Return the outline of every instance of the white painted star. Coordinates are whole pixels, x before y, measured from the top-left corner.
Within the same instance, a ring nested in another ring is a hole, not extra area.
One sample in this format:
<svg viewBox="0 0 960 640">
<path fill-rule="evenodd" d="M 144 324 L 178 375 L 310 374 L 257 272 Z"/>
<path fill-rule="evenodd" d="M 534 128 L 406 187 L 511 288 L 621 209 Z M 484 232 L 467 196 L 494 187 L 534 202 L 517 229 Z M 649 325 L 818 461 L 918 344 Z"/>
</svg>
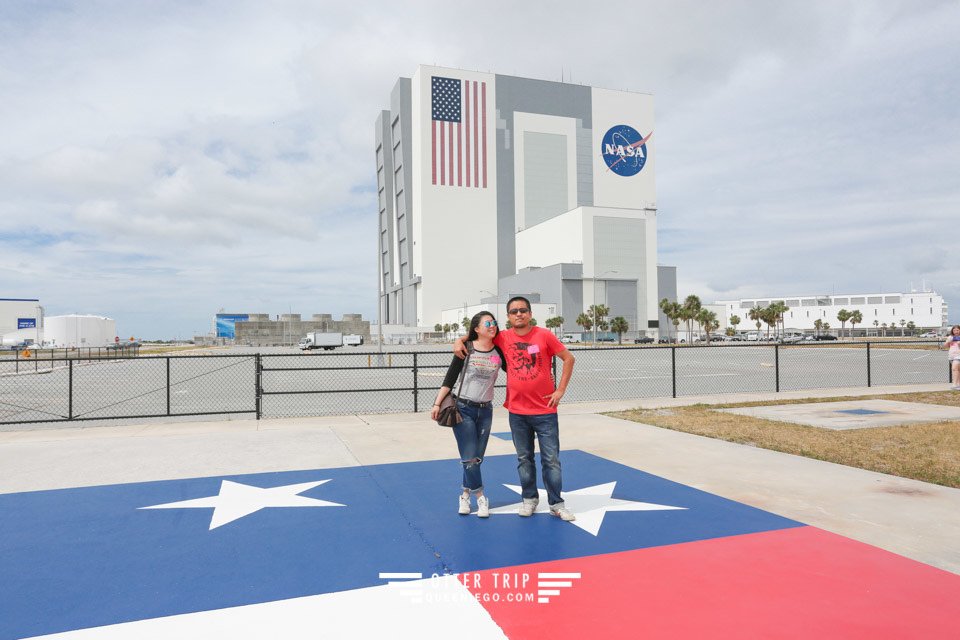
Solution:
<svg viewBox="0 0 960 640">
<path fill-rule="evenodd" d="M 342 504 L 297 495 L 331 480 L 316 481 L 268 488 L 262 488 L 243 484 L 223 479 L 218 495 L 195 499 L 150 506 L 139 508 L 146 509 L 214 508 L 209 528 L 212 530 L 267 507 L 322 507 L 347 506 Z"/>
<path fill-rule="evenodd" d="M 611 498 L 616 485 L 616 481 L 567 492 L 561 494 L 568 509 L 576 515 L 576 520 L 570 523 L 597 537 L 607 511 L 644 511 L 667 510 L 685 510 L 681 507 Z M 490 514 L 517 514 L 521 502 L 501 507 L 490 509 Z M 536 513 L 550 513 L 545 489 L 539 489 L 539 503 Z M 518 494 L 522 492 L 520 485 L 503 485 Z"/>
</svg>

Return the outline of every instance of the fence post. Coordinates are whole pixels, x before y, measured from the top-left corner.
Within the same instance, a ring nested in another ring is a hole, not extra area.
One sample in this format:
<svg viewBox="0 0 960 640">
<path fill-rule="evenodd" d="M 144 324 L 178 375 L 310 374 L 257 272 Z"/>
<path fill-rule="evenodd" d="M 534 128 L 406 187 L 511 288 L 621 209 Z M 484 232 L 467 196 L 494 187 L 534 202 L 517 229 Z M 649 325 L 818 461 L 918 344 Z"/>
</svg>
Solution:
<svg viewBox="0 0 960 640">
<path fill-rule="evenodd" d="M 166 415 L 169 416 L 171 415 L 171 363 L 169 355 L 166 359 Z"/>
<path fill-rule="evenodd" d="M 671 346 L 672 380 L 672 397 L 675 398 L 677 397 L 677 390 L 676 367 L 676 346 Z"/>
<path fill-rule="evenodd" d="M 872 386 L 871 370 L 871 345 L 869 341 L 866 343 L 867 355 L 867 386 L 870 387 Z"/>
<path fill-rule="evenodd" d="M 414 413 L 418 413 L 418 354 L 414 351 L 413 358 L 413 403 L 414 407 L 413 409 Z"/>
<path fill-rule="evenodd" d="M 775 377 L 776 381 L 775 386 L 775 391 L 779 393 L 780 391 L 780 378 L 779 355 L 779 344 L 775 344 Z"/>
<path fill-rule="evenodd" d="M 73 360 L 68 360 L 68 420 L 73 420 Z"/>
<path fill-rule="evenodd" d="M 15 349 L 14 351 L 15 355 L 15 372 L 19 374 L 19 349 Z M 949 371 L 949 367 L 948 365 L 948 369 Z"/>
<path fill-rule="evenodd" d="M 255 400 L 256 418 L 259 422 L 262 416 L 262 367 L 261 354 L 256 352 L 255 357 Z"/>
</svg>

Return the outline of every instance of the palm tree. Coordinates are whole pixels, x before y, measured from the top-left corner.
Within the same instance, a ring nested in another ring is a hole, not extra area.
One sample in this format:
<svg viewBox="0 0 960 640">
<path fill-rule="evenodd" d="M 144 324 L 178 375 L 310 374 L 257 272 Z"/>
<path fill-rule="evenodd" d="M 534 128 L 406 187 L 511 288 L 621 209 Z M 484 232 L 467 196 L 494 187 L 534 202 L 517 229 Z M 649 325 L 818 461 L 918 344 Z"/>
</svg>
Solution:
<svg viewBox="0 0 960 640">
<path fill-rule="evenodd" d="M 442 327 L 445 337 L 451 330 L 451 326 L 449 323 L 445 323 Z"/>
<path fill-rule="evenodd" d="M 837 313 L 837 318 L 841 323 L 841 335 L 845 324 L 849 320 L 851 316 L 851 312 L 843 308 Z"/>
<path fill-rule="evenodd" d="M 710 335 L 719 325 L 715 312 L 703 308 L 697 315 L 696 319 L 705 332 L 708 346 L 710 343 Z"/>
<path fill-rule="evenodd" d="M 667 298 L 663 298 L 659 303 L 659 307 L 661 311 L 671 322 L 674 326 L 674 342 L 676 342 L 676 335 L 680 320 L 680 304 Z"/>
<path fill-rule="evenodd" d="M 681 307 L 682 312 L 680 317 L 687 323 L 687 337 L 688 343 L 691 339 L 691 329 L 692 331 L 691 323 L 696 317 L 702 307 L 701 299 L 697 296 L 692 294 L 686 297 Z"/>
<path fill-rule="evenodd" d="M 594 328 L 594 342 L 596 342 L 596 330 L 599 329 L 605 331 L 607 330 L 607 323 L 605 318 L 609 313 L 609 308 L 605 305 L 591 305 L 587 310 Z"/>
<path fill-rule="evenodd" d="M 592 321 L 590 317 L 587 313 L 580 313 L 575 322 L 575 323 L 582 328 L 585 332 L 589 332 L 593 325 Z"/>
<path fill-rule="evenodd" d="M 906 326 L 907 329 L 911 331 L 911 333 L 915 333 L 916 328 L 916 324 L 912 321 L 909 321 Z"/>
<path fill-rule="evenodd" d="M 886 335 L 886 331 L 888 327 L 888 324 L 885 322 L 881 324 L 883 332 L 882 334 L 884 338 Z"/>
<path fill-rule="evenodd" d="M 784 329 L 784 315 L 789 309 L 789 308 L 783 300 L 775 301 L 768 307 L 776 317 L 776 322 L 779 326 L 779 333 L 782 334 Z"/>
<path fill-rule="evenodd" d="M 875 327 L 875 332 L 878 326 L 879 328 L 879 320 L 874 319 L 873 324 Z"/>
<path fill-rule="evenodd" d="M 751 321 L 755 321 L 758 332 L 761 326 L 761 321 L 763 313 L 763 308 L 759 306 L 754 306 L 748 310 L 748 316 Z"/>
<path fill-rule="evenodd" d="M 831 327 L 830 328 L 830 324 L 825 322 L 822 326 L 825 333 L 828 333 Z"/>
<path fill-rule="evenodd" d="M 627 320 L 621 316 L 617 316 L 611 320 L 610 327 L 611 331 L 618 334 L 618 343 L 622 345 L 622 334 L 629 330 L 629 326 Z"/>
<path fill-rule="evenodd" d="M 814 321 L 815 335 L 816 336 L 818 336 L 821 332 L 823 328 L 823 320 L 819 318 Z"/>
<path fill-rule="evenodd" d="M 863 318 L 861 313 L 859 310 L 855 310 L 849 315 L 849 320 L 851 324 L 851 329 L 849 335 L 852 338 L 853 331 L 856 324 L 862 323 Z"/>
<path fill-rule="evenodd" d="M 732 328 L 732 333 L 728 333 L 728 335 L 733 335 L 736 333 L 736 329 L 737 325 L 739 325 L 741 321 L 740 317 L 736 315 L 732 315 L 729 319 L 729 324 Z"/>
<path fill-rule="evenodd" d="M 443 331 L 443 325 L 439 323 L 438 323 L 434 325 L 434 331 L 438 333 Z"/>
<path fill-rule="evenodd" d="M 558 332 L 555 330 L 558 329 L 563 325 L 563 317 L 551 317 L 544 322 L 546 327 L 554 330 L 555 336 Z"/>
</svg>

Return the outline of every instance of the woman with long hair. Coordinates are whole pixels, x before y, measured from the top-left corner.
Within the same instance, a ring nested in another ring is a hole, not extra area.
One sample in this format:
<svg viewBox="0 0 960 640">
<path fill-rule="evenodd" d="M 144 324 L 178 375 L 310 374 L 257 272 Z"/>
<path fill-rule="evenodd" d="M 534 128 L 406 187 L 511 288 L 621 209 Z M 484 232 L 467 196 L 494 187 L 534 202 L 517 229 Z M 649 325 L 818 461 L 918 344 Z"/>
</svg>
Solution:
<svg viewBox="0 0 960 640">
<path fill-rule="evenodd" d="M 951 330 L 944 345 L 948 350 L 948 359 L 951 365 L 953 390 L 960 391 L 960 325 L 954 325 Z"/>
<path fill-rule="evenodd" d="M 459 390 L 457 405 L 463 419 L 461 423 L 453 427 L 462 466 L 462 492 L 459 497 L 458 514 L 465 515 L 471 514 L 471 495 L 476 496 L 477 515 L 482 518 L 489 517 L 489 501 L 483 493 L 481 466 L 491 431 L 494 388 L 499 370 L 505 367 L 505 360 L 499 348 L 494 346 L 493 341 L 499 330 L 497 322 L 491 313 L 485 311 L 475 314 L 471 320 L 467 340 L 469 354 L 466 360 L 454 356 L 430 414 L 433 419 L 437 418 L 441 401 L 455 388 Z"/>
</svg>

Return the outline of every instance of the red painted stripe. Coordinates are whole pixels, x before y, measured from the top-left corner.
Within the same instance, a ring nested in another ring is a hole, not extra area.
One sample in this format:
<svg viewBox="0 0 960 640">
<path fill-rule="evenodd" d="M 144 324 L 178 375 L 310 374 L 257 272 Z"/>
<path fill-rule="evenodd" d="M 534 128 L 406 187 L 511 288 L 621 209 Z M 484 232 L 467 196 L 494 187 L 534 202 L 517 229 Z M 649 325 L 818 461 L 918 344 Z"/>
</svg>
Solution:
<svg viewBox="0 0 960 640">
<path fill-rule="evenodd" d="M 479 167 L 478 156 L 479 152 L 478 129 L 476 113 L 478 113 L 477 104 L 477 83 L 473 82 L 473 99 L 472 108 L 475 115 L 474 120 L 473 134 L 474 142 L 474 185 L 478 187 L 480 186 L 479 179 Z"/>
<path fill-rule="evenodd" d="M 465 155 L 466 161 L 466 186 L 471 187 L 470 141 L 470 111 L 469 107 L 470 103 L 470 81 L 464 81 L 464 98 L 462 104 L 462 109 L 465 121 L 466 134 L 465 138 L 466 142 L 466 151 Z"/>
<path fill-rule="evenodd" d="M 437 125 L 436 121 L 432 121 L 431 136 L 431 157 L 432 179 L 432 184 L 436 184 L 437 180 L 436 169 L 436 129 Z"/>
<path fill-rule="evenodd" d="M 449 170 L 448 174 L 449 176 L 449 183 L 452 187 L 454 179 L 454 172 L 453 168 L 454 156 L 453 131 L 453 123 L 448 121 L 447 126 L 449 141 L 449 152 L 448 156 Z"/>
<path fill-rule="evenodd" d="M 487 139 L 486 126 L 487 122 L 486 113 L 486 84 L 485 82 L 481 84 L 482 90 L 482 96 L 481 100 L 482 110 L 482 134 L 483 156 L 483 163 L 482 167 L 483 177 L 483 188 L 487 188 L 487 167 L 488 163 L 487 148 Z"/>
<path fill-rule="evenodd" d="M 440 129 L 439 133 L 440 137 L 440 151 L 439 155 L 440 175 L 440 185 L 446 185 L 445 176 L 446 157 L 445 146 L 445 135 L 442 120 L 439 124 Z"/>
<path fill-rule="evenodd" d="M 598 556 L 576 558 L 465 574 L 461 578 L 509 638 L 561 640 L 567 638 L 835 638 L 852 639 L 957 637 L 957 622 L 960 618 L 960 576 L 812 527 L 799 527 Z M 546 603 L 517 601 L 516 592 L 536 593 L 537 572 L 581 573 Z M 526 588 L 521 587 L 524 574 L 530 577 Z M 504 575 L 509 575 L 510 583 L 504 588 Z"/>
</svg>

